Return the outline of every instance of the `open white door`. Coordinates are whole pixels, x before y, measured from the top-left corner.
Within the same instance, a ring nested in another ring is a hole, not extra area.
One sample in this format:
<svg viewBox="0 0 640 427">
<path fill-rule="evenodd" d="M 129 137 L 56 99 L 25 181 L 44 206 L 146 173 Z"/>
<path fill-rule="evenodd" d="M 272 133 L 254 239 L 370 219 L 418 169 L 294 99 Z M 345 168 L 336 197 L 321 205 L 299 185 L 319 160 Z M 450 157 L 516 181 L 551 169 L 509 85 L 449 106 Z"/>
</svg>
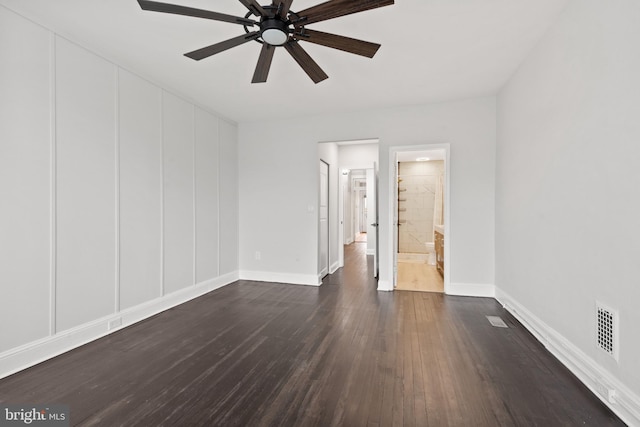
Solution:
<svg viewBox="0 0 640 427">
<path fill-rule="evenodd" d="M 318 270 L 319 278 L 322 278 L 328 274 L 329 270 L 329 226 L 328 222 L 329 206 L 329 165 L 320 159 L 319 166 L 319 181 L 320 185 L 319 192 L 319 225 Z"/>
<path fill-rule="evenodd" d="M 375 166 L 375 162 L 372 168 L 366 170 L 367 218 L 366 217 L 367 231 L 367 254 L 374 255 L 374 276 L 378 278 L 378 256 L 377 249 L 378 245 L 377 232 L 378 228 L 377 209 L 377 191 Z"/>
<path fill-rule="evenodd" d="M 380 259 L 379 252 L 379 212 L 379 189 L 378 166 L 377 162 L 374 162 L 374 178 L 375 210 L 375 251 L 374 258 L 375 278 L 378 279 L 379 277 L 379 263 Z"/>
</svg>

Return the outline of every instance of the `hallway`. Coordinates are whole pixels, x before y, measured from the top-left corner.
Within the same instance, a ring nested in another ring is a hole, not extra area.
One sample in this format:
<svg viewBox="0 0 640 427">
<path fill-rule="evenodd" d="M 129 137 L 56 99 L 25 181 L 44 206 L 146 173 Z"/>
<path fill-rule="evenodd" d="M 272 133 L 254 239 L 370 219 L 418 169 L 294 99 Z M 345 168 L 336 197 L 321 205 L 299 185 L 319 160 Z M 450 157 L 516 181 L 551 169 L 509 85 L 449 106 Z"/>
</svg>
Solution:
<svg viewBox="0 0 640 427">
<path fill-rule="evenodd" d="M 0 381 L 0 401 L 16 403 L 58 403 L 70 405 L 72 425 L 130 425 L 318 426 L 512 426 L 516 425 L 611 426 L 624 425 L 492 299 L 455 297 L 432 293 L 400 292 L 377 292 L 372 272 L 372 256 L 366 257 L 366 244 L 355 243 L 345 247 L 345 267 L 326 277 L 321 288 L 261 282 L 239 281 L 63 355 Z M 484 315 L 501 316 L 510 328 L 493 328 Z"/>
</svg>

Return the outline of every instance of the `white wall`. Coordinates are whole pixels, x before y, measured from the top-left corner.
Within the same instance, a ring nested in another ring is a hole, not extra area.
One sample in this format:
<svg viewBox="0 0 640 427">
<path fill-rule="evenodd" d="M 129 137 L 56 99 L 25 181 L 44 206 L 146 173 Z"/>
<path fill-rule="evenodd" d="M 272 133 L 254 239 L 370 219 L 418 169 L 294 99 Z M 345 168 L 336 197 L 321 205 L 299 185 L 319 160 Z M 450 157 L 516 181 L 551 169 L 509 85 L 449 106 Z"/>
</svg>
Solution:
<svg viewBox="0 0 640 427">
<path fill-rule="evenodd" d="M 241 277 L 266 279 L 278 277 L 288 278 L 296 283 L 312 283 L 316 272 L 317 246 L 317 178 L 316 169 L 318 141 L 336 141 L 380 137 L 380 211 L 381 284 L 387 286 L 391 283 L 389 240 L 391 220 L 385 207 L 389 202 L 388 175 L 389 147 L 447 142 L 451 144 L 451 236 L 452 242 L 451 281 L 470 285 L 494 285 L 494 208 L 495 98 L 482 98 L 451 103 L 379 110 L 278 121 L 246 123 L 239 126 L 240 208 L 240 261 Z M 255 260 L 254 252 L 262 251 L 261 260 Z"/>
<path fill-rule="evenodd" d="M 228 123 L 9 11 L 0 6 L 0 203 L 0 377 L 16 370 L 104 334 L 121 322 L 125 325 L 237 279 L 237 232 L 238 228 L 236 124 Z"/>
<path fill-rule="evenodd" d="M 498 104 L 497 182 L 496 217 L 497 226 L 496 283 L 499 288 L 498 296 L 534 329 L 541 339 L 591 387 L 598 391 L 599 384 L 617 390 L 618 396 L 612 407 L 632 425 L 640 425 L 640 284 L 640 185 L 640 102 L 640 3 L 632 0 L 613 0 L 606 3 L 594 0 L 574 0 L 499 95 Z M 595 300 L 620 311 L 619 363 L 596 347 Z"/>
<path fill-rule="evenodd" d="M 365 169 L 372 168 L 374 162 L 379 163 L 378 157 L 379 145 L 376 143 L 370 143 L 368 144 L 361 144 L 339 145 L 338 147 L 339 165 L 341 169 Z"/>
</svg>

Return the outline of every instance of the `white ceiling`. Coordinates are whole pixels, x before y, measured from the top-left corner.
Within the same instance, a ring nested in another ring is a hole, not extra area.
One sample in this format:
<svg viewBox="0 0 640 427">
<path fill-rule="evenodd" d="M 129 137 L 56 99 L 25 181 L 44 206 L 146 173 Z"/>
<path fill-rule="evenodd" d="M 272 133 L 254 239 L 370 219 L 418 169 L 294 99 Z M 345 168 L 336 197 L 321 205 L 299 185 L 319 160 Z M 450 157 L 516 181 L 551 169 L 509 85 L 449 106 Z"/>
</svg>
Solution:
<svg viewBox="0 0 640 427">
<path fill-rule="evenodd" d="M 314 24 L 310 28 L 383 44 L 376 56 L 371 59 L 308 43 L 302 45 L 330 77 L 316 86 L 282 47 L 276 51 L 267 84 L 250 84 L 261 45 L 250 42 L 198 62 L 182 56 L 187 52 L 242 34 L 242 26 L 221 22 L 141 10 L 136 0 L 0 0 L 0 3 L 117 64 L 206 108 L 238 122 L 376 108 L 437 102 L 495 94 L 508 79 L 566 4 L 568 0 L 397 0 L 394 5 Z M 248 11 L 238 0 L 162 0 L 168 2 L 242 16 Z M 292 10 L 300 10 L 319 3 L 323 0 L 293 0 Z"/>
</svg>

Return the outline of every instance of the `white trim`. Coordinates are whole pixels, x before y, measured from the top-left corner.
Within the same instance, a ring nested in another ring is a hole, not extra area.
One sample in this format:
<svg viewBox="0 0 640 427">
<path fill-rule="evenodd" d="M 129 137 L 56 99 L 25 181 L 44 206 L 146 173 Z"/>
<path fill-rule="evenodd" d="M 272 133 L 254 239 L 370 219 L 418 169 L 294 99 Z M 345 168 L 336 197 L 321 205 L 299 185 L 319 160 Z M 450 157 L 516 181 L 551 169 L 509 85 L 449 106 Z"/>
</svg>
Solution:
<svg viewBox="0 0 640 427">
<path fill-rule="evenodd" d="M 279 283 L 298 285 L 317 286 L 321 286 L 321 279 L 316 275 L 303 274 L 287 273 L 269 272 L 253 271 L 241 270 L 239 274 L 240 280 L 246 280 Z"/>
<path fill-rule="evenodd" d="M 338 235 L 338 268 L 344 266 L 344 204 L 343 179 L 342 169 L 340 169 L 340 155 L 338 147 L 337 162 L 338 162 L 337 169 L 337 198 L 338 206 L 337 213 Z"/>
<path fill-rule="evenodd" d="M 238 280 L 238 271 L 197 284 L 195 287 L 188 287 L 162 297 L 157 298 L 139 305 L 84 324 L 62 332 L 50 337 L 44 338 L 10 350 L 0 354 L 0 379 L 66 352 L 157 314 L 196 298 L 214 290 L 230 284 Z M 116 328 L 110 329 L 110 322 L 121 318 L 122 324 Z"/>
<path fill-rule="evenodd" d="M 222 125 L 220 119 L 216 117 L 217 123 L 217 131 L 216 154 L 216 183 L 217 213 L 216 222 L 217 244 L 217 269 L 216 274 L 220 275 L 221 267 L 221 236 L 220 219 L 222 210 L 221 209 L 222 204 L 221 201 L 220 189 L 221 173 L 221 158 L 220 151 L 222 142 L 221 135 L 221 129 Z M 235 211 L 239 213 L 239 208 Z M 239 260 L 239 253 L 238 258 Z"/>
<path fill-rule="evenodd" d="M 192 228 L 193 242 L 192 255 L 193 259 L 192 264 L 192 286 L 197 284 L 197 227 L 197 172 L 196 167 L 197 163 L 196 159 L 197 141 L 197 107 L 193 104 L 192 113 L 192 148 L 193 152 L 192 157 L 192 196 L 193 200 L 192 205 L 192 221 L 193 223 Z"/>
<path fill-rule="evenodd" d="M 120 70 L 118 66 L 114 67 L 115 72 L 114 117 L 115 126 L 114 131 L 114 204 L 114 223 L 115 249 L 114 257 L 115 263 L 114 270 L 114 312 L 119 312 L 121 307 L 120 301 L 121 299 L 121 256 L 120 251 L 121 247 L 121 219 L 120 196 L 121 185 L 120 178 L 120 120 Z"/>
<path fill-rule="evenodd" d="M 378 282 L 378 286 L 377 290 L 380 291 L 393 291 L 393 285 L 391 281 L 383 280 L 379 280 Z"/>
<path fill-rule="evenodd" d="M 492 284 L 483 284 L 461 283 L 450 283 L 448 287 L 444 290 L 447 295 L 465 296 L 470 297 L 486 297 L 495 298 L 495 286 Z"/>
<path fill-rule="evenodd" d="M 57 149 L 56 104 L 57 100 L 56 85 L 56 36 L 54 32 L 49 32 L 50 42 L 50 107 L 50 215 L 50 249 L 49 260 L 50 264 L 49 291 L 49 336 L 55 335 L 56 331 L 57 312 L 56 307 L 57 283 Z"/>
<path fill-rule="evenodd" d="M 609 372 L 592 359 L 570 341 L 500 289 L 496 287 L 496 299 L 562 363 L 608 407 L 629 426 L 640 426 L 640 396 L 636 395 Z"/>
<path fill-rule="evenodd" d="M 319 160 L 317 176 L 318 180 L 317 185 L 318 192 L 317 201 L 317 209 L 316 218 L 318 242 L 317 253 L 317 267 L 319 282 L 321 283 L 322 278 L 328 274 L 331 274 L 330 270 L 331 242 L 331 231 L 330 227 L 331 215 L 330 199 L 331 189 L 331 167 L 329 162 L 320 157 L 317 159 Z M 321 227 L 320 223 L 322 197 L 321 191 L 322 185 L 321 179 L 322 175 L 322 164 L 326 165 L 327 175 L 326 174 L 327 194 L 327 243 L 327 269 L 325 273 L 321 264 L 320 266 L 320 259 L 322 239 Z"/>
<path fill-rule="evenodd" d="M 375 255 L 375 249 L 367 249 L 366 251 L 366 255 L 371 256 Z"/>
<path fill-rule="evenodd" d="M 164 176 L 165 168 L 164 164 L 165 160 L 165 152 L 164 148 L 165 142 L 165 133 L 164 129 L 165 119 L 165 93 L 164 89 L 160 88 L 159 110 L 160 114 L 160 180 L 160 262 L 160 274 L 159 289 L 161 297 L 165 295 L 165 235 L 164 231 L 165 211 L 165 195 L 164 184 L 165 180 Z"/>
<path fill-rule="evenodd" d="M 333 274 L 334 273 L 340 268 L 339 261 L 337 260 L 330 266 L 329 270 L 329 274 Z"/>
</svg>

